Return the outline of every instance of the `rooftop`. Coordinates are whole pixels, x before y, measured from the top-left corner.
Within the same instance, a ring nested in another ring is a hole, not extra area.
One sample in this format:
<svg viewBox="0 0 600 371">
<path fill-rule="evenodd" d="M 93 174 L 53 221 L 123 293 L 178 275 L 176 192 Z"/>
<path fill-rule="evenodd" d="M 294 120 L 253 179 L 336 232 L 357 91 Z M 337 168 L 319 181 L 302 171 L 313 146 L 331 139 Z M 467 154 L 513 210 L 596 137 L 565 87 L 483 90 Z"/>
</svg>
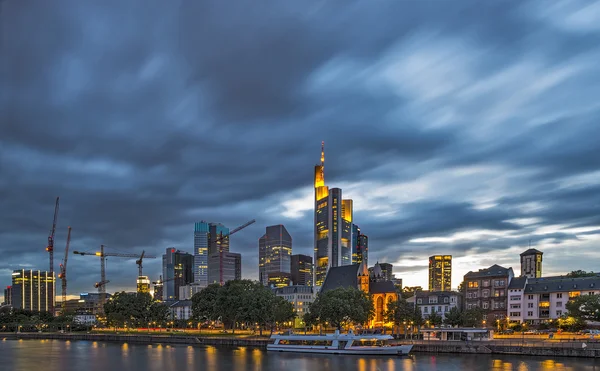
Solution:
<svg viewBox="0 0 600 371">
<path fill-rule="evenodd" d="M 531 248 L 520 254 L 520 256 L 533 255 L 538 254 L 542 254 L 544 253 L 540 251 L 532 248 Z"/>
<path fill-rule="evenodd" d="M 465 278 L 480 278 L 492 276 L 505 276 L 509 275 L 509 271 L 512 275 L 512 268 L 505 268 L 496 264 L 490 267 L 485 269 L 481 269 L 477 272 L 469 271 L 465 276 Z"/>
</svg>

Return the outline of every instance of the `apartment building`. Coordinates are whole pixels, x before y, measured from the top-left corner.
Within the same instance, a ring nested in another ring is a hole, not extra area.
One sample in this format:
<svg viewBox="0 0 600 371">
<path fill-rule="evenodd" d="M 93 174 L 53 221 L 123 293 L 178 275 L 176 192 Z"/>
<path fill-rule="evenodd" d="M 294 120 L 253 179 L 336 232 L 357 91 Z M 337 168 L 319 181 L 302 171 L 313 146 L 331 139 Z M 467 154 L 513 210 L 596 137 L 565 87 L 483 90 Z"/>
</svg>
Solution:
<svg viewBox="0 0 600 371">
<path fill-rule="evenodd" d="M 292 303 L 296 314 L 295 323 L 295 327 L 298 328 L 304 327 L 304 323 L 302 319 L 303 315 L 308 311 L 310 303 L 314 302 L 316 293 L 313 286 L 296 285 L 292 286 L 273 288 L 273 292 L 277 295 Z"/>
<path fill-rule="evenodd" d="M 451 291 L 417 291 L 415 296 L 408 299 L 409 302 L 414 303 L 421 312 L 423 318 L 427 319 L 431 313 L 437 313 L 443 318 L 445 318 L 445 314 L 455 307 L 460 310 L 462 306 L 462 293 Z"/>
<path fill-rule="evenodd" d="M 496 265 L 475 272 L 471 271 L 464 276 L 463 286 L 464 302 L 464 309 L 480 308 L 485 311 L 484 319 L 488 322 L 506 318 L 507 312 L 507 292 L 514 275 L 513 269 Z"/>
</svg>

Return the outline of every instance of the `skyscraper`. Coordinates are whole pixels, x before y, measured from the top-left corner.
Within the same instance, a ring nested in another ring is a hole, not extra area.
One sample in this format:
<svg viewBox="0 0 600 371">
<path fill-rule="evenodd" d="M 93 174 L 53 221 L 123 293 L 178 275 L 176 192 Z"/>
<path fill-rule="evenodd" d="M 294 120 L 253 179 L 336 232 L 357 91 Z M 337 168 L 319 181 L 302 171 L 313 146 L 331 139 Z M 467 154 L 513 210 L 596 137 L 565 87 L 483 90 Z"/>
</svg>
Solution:
<svg viewBox="0 0 600 371">
<path fill-rule="evenodd" d="M 55 277 L 48 272 L 36 270 L 23 270 L 14 270 L 12 274 L 11 300 L 13 308 L 35 311 L 48 311 L 54 307 L 54 301 L 53 288 L 55 284 Z"/>
<path fill-rule="evenodd" d="M 429 291 L 451 291 L 451 279 L 452 259 L 452 255 L 435 255 L 430 257 L 429 258 Z"/>
<path fill-rule="evenodd" d="M 6 287 L 4 290 L 4 300 L 3 305 L 12 305 L 12 287 L 10 286 L 6 286 Z"/>
<path fill-rule="evenodd" d="M 540 278 L 542 275 L 542 258 L 543 252 L 531 248 L 520 254 L 521 266 L 521 276 L 532 278 Z"/>
<path fill-rule="evenodd" d="M 227 251 L 220 252 L 216 252 L 209 257 L 209 284 L 217 283 L 222 285 L 228 281 L 241 279 L 241 255 L 238 253 L 234 253 Z"/>
<path fill-rule="evenodd" d="M 204 287 L 206 287 L 208 283 L 208 260 L 209 252 L 208 254 L 209 242 L 209 225 L 205 220 L 200 222 L 196 222 L 194 226 L 194 249 L 193 253 L 194 257 L 194 269 L 193 267 L 194 282 Z"/>
<path fill-rule="evenodd" d="M 292 238 L 284 226 L 280 224 L 266 227 L 266 232 L 263 236 L 259 238 L 259 280 L 263 285 L 268 286 L 269 276 L 282 278 L 290 275 L 291 271 Z"/>
<path fill-rule="evenodd" d="M 166 254 L 163 255 L 163 275 L 164 279 L 163 290 L 163 300 L 166 301 L 179 300 L 179 287 L 186 285 L 194 281 L 193 272 L 194 256 L 171 247 L 166 249 Z"/>
<path fill-rule="evenodd" d="M 319 287 L 323 284 L 328 268 L 352 264 L 352 248 L 353 244 L 352 237 L 353 204 L 352 199 L 342 199 L 342 190 L 338 188 L 329 189 L 325 184 L 324 169 L 324 144 L 322 142 L 321 163 L 315 166 L 314 185 L 315 190 L 314 223 L 314 284 Z"/>
<path fill-rule="evenodd" d="M 360 229 L 357 224 L 353 224 L 352 229 L 353 230 L 352 235 L 353 248 L 352 253 L 352 264 L 360 264 L 363 260 L 368 267 L 368 236 L 362 234 Z"/>
<path fill-rule="evenodd" d="M 293 285 L 312 286 L 313 280 L 313 261 L 312 257 L 305 255 L 297 254 L 291 256 L 291 278 Z"/>
</svg>

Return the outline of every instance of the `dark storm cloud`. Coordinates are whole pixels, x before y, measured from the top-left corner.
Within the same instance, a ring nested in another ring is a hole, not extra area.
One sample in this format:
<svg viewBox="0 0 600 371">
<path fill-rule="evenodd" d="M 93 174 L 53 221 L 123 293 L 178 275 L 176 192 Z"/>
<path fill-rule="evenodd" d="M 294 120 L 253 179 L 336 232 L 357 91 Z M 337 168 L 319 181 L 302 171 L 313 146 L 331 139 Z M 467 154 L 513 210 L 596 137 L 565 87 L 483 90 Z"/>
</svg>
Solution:
<svg viewBox="0 0 600 371">
<path fill-rule="evenodd" d="M 305 187 L 310 187 L 321 140 L 326 141 L 326 177 L 328 184 L 367 181 L 390 185 L 454 167 L 501 163 L 506 169 L 535 171 L 537 175 L 515 180 L 516 188 L 544 190 L 496 195 L 496 207 L 479 209 L 466 193 L 411 202 L 395 202 L 393 193 L 380 200 L 400 211 L 384 220 L 357 204 L 355 220 L 371 238 L 373 257 L 383 256 L 390 261 L 411 253 L 414 247 L 428 253 L 437 247 L 455 252 L 503 250 L 503 241 L 415 246 L 410 239 L 448 235 L 460 231 L 483 229 L 518 235 L 534 230 L 509 220 L 521 217 L 538 217 L 541 224 L 597 225 L 597 198 L 590 187 L 587 193 L 557 184 L 562 178 L 598 169 L 596 110 L 589 97 L 597 96 L 597 70 L 587 65 L 598 43 L 597 33 L 572 33 L 556 27 L 549 17 L 533 17 L 530 10 L 540 4 L 461 2 L 381 2 L 376 6 L 351 1 L 343 6 L 325 2 L 272 2 L 267 6 L 218 2 L 124 3 L 97 4 L 64 1 L 60 7 L 43 1 L 28 4 L 7 0 L 0 4 L 0 244 L 3 273 L 24 263 L 44 268 L 48 262 L 44 249 L 56 195 L 61 195 L 57 257 L 61 255 L 68 224 L 73 227 L 72 249 L 95 250 L 102 243 L 115 251 L 146 252 L 160 256 L 168 245 L 191 251 L 193 221 L 202 220 L 222 222 L 232 228 L 254 218 L 258 222 L 232 237 L 232 250 L 244 253 L 244 276 L 256 277 L 257 241 L 267 225 L 283 223 L 294 237 L 294 251 L 312 255 L 312 213 L 296 219 L 283 216 L 282 202 L 299 197 Z M 516 110 L 491 131 L 484 126 L 488 110 L 512 97 L 522 86 L 509 84 L 478 93 L 467 91 L 478 82 L 528 60 L 531 48 L 549 66 L 571 63 L 579 68 L 558 83 L 526 94 L 534 99 L 507 108 Z M 72 257 L 72 290 L 89 290 L 99 271 L 95 258 Z M 108 270 L 114 287 L 131 287 L 135 274 L 133 261 L 113 259 Z M 410 61 L 413 56 L 425 69 L 395 81 L 388 72 L 391 63 Z M 430 115 L 455 109 L 450 124 L 434 126 Z M 144 263 L 152 278 L 160 274 L 160 258 Z M 549 114 L 546 125 L 532 126 L 525 123 L 542 112 Z M 546 208 L 526 212 L 519 206 L 535 200 Z M 575 240 L 576 235 L 553 233 L 554 241 Z M 441 60 L 431 52 L 446 44 L 449 50 Z M 477 55 L 465 74 L 459 73 L 470 54 Z M 452 88 L 429 99 L 428 94 L 448 83 Z M 439 69 L 447 72 L 441 81 L 434 80 Z M 402 79 L 419 78 L 416 85 Z M 454 79 L 463 75 L 465 80 L 455 84 Z"/>
</svg>

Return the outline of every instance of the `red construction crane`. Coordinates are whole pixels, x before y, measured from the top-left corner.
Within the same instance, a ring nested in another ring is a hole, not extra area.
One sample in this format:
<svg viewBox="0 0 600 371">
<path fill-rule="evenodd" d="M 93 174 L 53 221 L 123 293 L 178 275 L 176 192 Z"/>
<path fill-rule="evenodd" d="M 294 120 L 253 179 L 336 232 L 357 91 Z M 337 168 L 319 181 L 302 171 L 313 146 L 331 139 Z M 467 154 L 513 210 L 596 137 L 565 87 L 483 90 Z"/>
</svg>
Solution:
<svg viewBox="0 0 600 371">
<path fill-rule="evenodd" d="M 253 219 L 236 228 L 229 232 L 229 234 L 224 235 L 221 233 L 218 238 L 215 239 L 215 243 L 218 243 L 227 238 L 233 234 L 241 230 L 254 223 L 255 223 L 255 219 Z M 220 285 L 224 285 L 223 270 L 223 249 L 220 244 L 219 247 L 219 279 Z"/>
<path fill-rule="evenodd" d="M 101 307 L 102 309 L 105 302 L 106 294 L 106 284 L 111 281 L 106 280 L 106 257 L 113 256 L 111 257 L 134 258 L 139 258 L 142 254 L 118 253 L 104 252 L 104 245 L 101 245 L 100 252 L 85 252 L 75 251 L 72 253 L 79 255 L 84 255 L 95 256 L 100 257 L 101 269 L 101 280 L 94 285 L 98 289 L 100 296 Z M 143 257 L 149 259 L 153 259 L 157 257 L 155 256 L 147 255 L 143 255 Z"/>
<path fill-rule="evenodd" d="M 57 277 L 60 278 L 62 282 L 62 306 L 61 304 L 62 311 L 63 316 L 66 308 L 67 284 L 67 280 L 66 273 L 68 257 L 69 248 L 71 237 L 71 226 L 68 227 L 68 232 L 65 251 L 63 261 L 60 265 L 60 272 Z"/>
<path fill-rule="evenodd" d="M 48 238 L 48 244 L 46 250 L 49 254 L 49 264 L 50 276 L 53 281 L 54 279 L 54 265 L 53 256 L 54 238 L 56 229 L 59 207 L 59 197 L 56 198 L 55 209 L 54 214 L 53 225 Z M 54 289 L 55 285 L 53 283 L 52 288 L 52 296 L 49 307 L 49 312 L 54 316 L 54 302 L 55 296 Z"/>
</svg>

